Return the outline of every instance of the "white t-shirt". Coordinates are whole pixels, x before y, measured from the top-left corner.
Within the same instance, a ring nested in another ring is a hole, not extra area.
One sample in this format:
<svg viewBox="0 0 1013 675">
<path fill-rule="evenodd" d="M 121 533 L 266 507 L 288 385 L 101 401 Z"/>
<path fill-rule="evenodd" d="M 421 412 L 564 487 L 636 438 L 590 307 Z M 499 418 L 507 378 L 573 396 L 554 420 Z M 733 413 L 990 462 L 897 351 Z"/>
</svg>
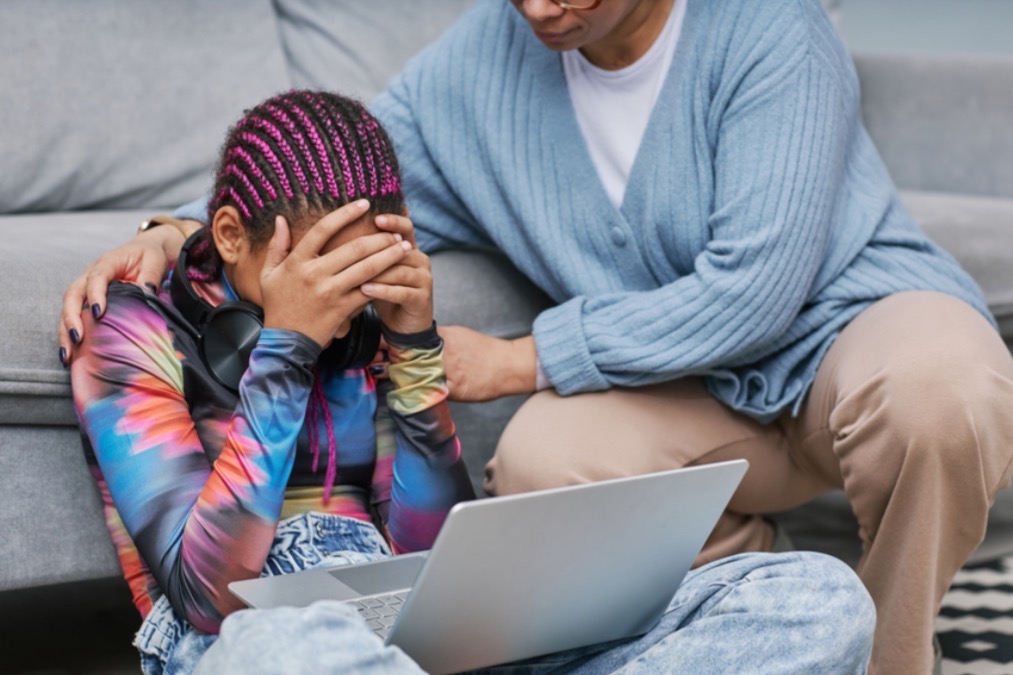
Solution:
<svg viewBox="0 0 1013 675">
<path fill-rule="evenodd" d="M 619 70 L 604 70 L 594 65 L 577 50 L 563 52 L 562 60 L 569 93 L 576 113 L 577 120 L 596 169 L 610 199 L 618 208 L 621 204 L 630 172 L 650 116 L 671 65 L 681 31 L 687 0 L 677 0 L 661 33 L 647 52 L 634 63 Z"/>
<path fill-rule="evenodd" d="M 650 116 L 672 62 L 681 31 L 687 0 L 677 0 L 661 33 L 647 52 L 633 64 L 619 70 L 605 70 L 593 65 L 577 50 L 563 52 L 562 57 L 567 86 L 581 131 L 598 174 L 611 201 L 620 208 L 630 172 Z M 537 367 L 536 386 L 539 391 L 552 386 L 539 361 Z"/>
</svg>

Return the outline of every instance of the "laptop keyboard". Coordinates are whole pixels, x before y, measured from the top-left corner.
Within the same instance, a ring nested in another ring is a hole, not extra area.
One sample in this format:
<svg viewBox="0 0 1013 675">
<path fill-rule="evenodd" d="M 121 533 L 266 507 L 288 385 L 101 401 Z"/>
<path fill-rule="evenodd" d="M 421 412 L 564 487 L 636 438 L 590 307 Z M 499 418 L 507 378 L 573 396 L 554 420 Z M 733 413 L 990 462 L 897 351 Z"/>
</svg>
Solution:
<svg viewBox="0 0 1013 675">
<path fill-rule="evenodd" d="M 408 595 L 408 591 L 394 593 L 366 598 L 359 600 L 348 601 L 358 612 L 373 632 L 382 638 L 386 639 L 397 618 Z"/>
</svg>

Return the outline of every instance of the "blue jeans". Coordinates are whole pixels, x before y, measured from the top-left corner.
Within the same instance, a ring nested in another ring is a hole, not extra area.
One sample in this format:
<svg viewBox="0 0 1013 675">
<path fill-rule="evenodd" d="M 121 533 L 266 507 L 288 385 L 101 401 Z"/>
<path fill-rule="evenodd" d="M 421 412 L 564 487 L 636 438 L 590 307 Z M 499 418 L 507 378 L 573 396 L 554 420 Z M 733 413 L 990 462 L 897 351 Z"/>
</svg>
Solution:
<svg viewBox="0 0 1013 675">
<path fill-rule="evenodd" d="M 494 675 L 521 673 L 755 673 L 765 675 L 781 673 L 865 673 L 872 645 L 876 614 L 868 593 L 850 568 L 835 559 L 818 553 L 797 552 L 780 554 L 744 554 L 717 561 L 689 573 L 659 623 L 645 636 L 572 650 L 480 671 Z M 321 601 L 309 607 L 238 611 L 225 619 L 219 636 L 207 635 L 187 626 L 162 656 L 163 669 L 145 672 L 226 674 L 267 673 L 422 673 L 418 666 L 399 649 L 387 646 L 366 627 L 354 610 L 341 602 Z M 298 548 L 298 555 L 286 554 L 287 565 L 272 567 L 277 554 L 273 548 L 265 574 L 301 569 L 374 559 L 387 554 L 377 531 L 369 525 L 338 517 L 306 514 L 279 525 L 278 556 L 288 547 Z"/>
<path fill-rule="evenodd" d="M 391 555 L 390 549 L 373 525 L 355 519 L 319 513 L 307 513 L 287 519 L 279 524 L 261 576 L 274 576 L 319 567 L 328 567 L 372 561 Z M 202 655 L 219 637 L 198 630 L 176 614 L 164 595 L 157 600 L 136 634 L 133 644 L 140 651 L 142 671 L 145 675 L 180 675 L 192 673 Z"/>
</svg>

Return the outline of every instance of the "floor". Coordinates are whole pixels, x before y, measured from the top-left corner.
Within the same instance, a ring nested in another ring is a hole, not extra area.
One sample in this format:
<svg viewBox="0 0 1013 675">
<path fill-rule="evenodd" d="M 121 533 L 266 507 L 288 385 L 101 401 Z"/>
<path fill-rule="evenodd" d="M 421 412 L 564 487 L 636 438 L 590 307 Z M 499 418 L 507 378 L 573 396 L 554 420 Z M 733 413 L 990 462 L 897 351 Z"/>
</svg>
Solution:
<svg viewBox="0 0 1013 675">
<path fill-rule="evenodd" d="M 132 604 L 125 584 L 118 579 L 83 584 L 70 584 L 30 590 L 0 593 L 0 673 L 15 675 L 126 675 L 139 673 L 139 658 L 130 643 L 140 618 Z"/>
</svg>

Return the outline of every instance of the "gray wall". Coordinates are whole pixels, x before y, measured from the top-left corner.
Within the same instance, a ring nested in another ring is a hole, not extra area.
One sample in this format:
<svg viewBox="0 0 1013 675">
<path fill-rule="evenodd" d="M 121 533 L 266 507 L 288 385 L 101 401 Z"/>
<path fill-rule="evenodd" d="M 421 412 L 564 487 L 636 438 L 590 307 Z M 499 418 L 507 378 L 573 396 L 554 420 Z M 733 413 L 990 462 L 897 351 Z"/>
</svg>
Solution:
<svg viewBox="0 0 1013 675">
<path fill-rule="evenodd" d="M 858 51 L 985 54 L 1002 54 L 1013 55 L 1013 0 L 836 0 L 835 4 L 839 5 L 839 27 L 845 41 L 852 50 Z"/>
</svg>

